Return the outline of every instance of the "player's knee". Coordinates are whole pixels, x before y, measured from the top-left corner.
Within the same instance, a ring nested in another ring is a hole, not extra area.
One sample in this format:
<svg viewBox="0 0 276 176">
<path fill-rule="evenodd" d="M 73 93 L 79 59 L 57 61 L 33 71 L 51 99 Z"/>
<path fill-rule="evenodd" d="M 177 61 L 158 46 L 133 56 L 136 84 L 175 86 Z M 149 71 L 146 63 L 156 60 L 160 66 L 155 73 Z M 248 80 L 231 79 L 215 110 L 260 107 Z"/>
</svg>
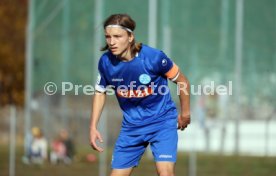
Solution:
<svg viewBox="0 0 276 176">
<path fill-rule="evenodd" d="M 157 175 L 162 176 L 174 176 L 174 173 L 170 171 L 162 171 Z"/>
<path fill-rule="evenodd" d="M 176 175 L 174 173 L 174 163 L 168 162 L 158 162 L 156 166 L 157 166 L 157 170 L 158 176 L 172 176 Z"/>
<path fill-rule="evenodd" d="M 171 169 L 159 169 L 158 171 L 158 175 L 161 176 L 174 176 L 174 171 Z"/>
</svg>

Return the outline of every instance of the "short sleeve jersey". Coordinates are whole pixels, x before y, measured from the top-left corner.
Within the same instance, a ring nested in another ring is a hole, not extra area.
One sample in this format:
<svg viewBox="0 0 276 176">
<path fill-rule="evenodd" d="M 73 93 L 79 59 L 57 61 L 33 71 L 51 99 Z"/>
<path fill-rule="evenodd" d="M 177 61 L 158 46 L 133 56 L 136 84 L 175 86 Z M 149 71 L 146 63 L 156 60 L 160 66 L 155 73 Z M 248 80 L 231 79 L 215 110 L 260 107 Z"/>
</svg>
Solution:
<svg viewBox="0 0 276 176">
<path fill-rule="evenodd" d="M 99 73 L 96 85 L 95 87 L 98 92 L 105 92 L 111 89 L 115 93 L 123 113 L 122 130 L 140 133 L 152 131 L 162 127 L 162 123 L 168 119 L 177 119 L 177 110 L 175 104 L 172 100 L 168 86 L 168 78 L 172 79 L 178 76 L 179 72 L 178 67 L 161 51 L 143 44 L 140 52 L 130 61 L 125 62 L 118 59 L 109 51 L 103 54 L 99 60 L 98 69 Z"/>
</svg>

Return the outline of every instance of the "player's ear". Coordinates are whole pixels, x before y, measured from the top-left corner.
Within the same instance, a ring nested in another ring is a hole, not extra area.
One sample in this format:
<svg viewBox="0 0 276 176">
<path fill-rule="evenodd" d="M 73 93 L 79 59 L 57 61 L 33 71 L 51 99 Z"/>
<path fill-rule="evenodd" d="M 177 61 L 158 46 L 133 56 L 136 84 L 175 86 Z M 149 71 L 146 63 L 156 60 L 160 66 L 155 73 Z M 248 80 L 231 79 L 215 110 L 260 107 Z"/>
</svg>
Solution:
<svg viewBox="0 0 276 176">
<path fill-rule="evenodd" d="M 134 37 L 133 33 L 130 33 L 129 38 L 129 43 L 132 43 L 134 39 Z"/>
</svg>

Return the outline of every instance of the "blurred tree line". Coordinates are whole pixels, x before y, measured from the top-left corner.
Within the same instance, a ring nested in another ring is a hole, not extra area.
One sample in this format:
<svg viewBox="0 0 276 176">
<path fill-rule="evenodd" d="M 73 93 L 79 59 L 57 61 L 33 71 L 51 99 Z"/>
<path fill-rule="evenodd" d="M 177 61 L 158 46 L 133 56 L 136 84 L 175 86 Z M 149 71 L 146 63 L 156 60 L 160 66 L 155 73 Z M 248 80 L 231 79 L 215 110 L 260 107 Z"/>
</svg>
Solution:
<svg viewBox="0 0 276 176">
<path fill-rule="evenodd" d="M 22 106 L 24 102 L 24 74 L 25 52 L 25 37 L 27 14 L 27 8 L 28 0 L 1 0 L 0 3 L 0 67 L 0 107 L 9 104 L 13 104 L 17 105 Z"/>
</svg>

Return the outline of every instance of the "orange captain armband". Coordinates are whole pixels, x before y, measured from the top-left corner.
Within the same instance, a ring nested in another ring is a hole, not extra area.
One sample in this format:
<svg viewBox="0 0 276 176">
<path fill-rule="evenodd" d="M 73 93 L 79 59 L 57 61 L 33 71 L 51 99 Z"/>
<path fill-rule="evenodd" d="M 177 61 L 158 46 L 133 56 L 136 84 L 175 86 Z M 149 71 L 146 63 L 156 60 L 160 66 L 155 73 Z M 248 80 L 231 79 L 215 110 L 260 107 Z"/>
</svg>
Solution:
<svg viewBox="0 0 276 176">
<path fill-rule="evenodd" d="M 174 81 L 178 78 L 179 74 L 179 67 L 174 63 L 173 62 L 173 66 L 166 74 L 165 72 L 165 76 L 171 80 L 172 81 Z"/>
</svg>

